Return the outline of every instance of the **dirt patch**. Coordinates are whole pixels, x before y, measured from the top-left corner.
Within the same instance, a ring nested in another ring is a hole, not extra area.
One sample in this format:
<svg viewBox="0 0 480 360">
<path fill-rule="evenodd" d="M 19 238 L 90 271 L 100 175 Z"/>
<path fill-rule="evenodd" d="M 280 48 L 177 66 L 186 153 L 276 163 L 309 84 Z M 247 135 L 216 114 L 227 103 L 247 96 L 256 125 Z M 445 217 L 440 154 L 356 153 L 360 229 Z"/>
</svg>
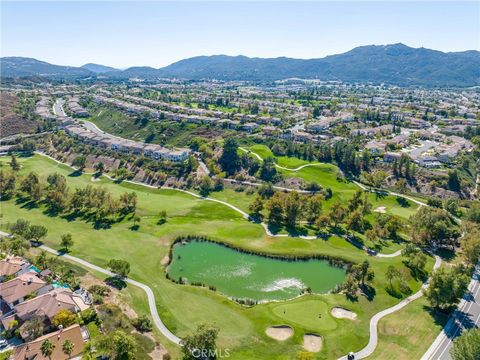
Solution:
<svg viewBox="0 0 480 360">
<path fill-rule="evenodd" d="M 380 206 L 378 207 L 373 211 L 375 212 L 382 213 L 386 213 L 386 207 L 384 206 Z"/>
<path fill-rule="evenodd" d="M 332 316 L 336 317 L 334 318 L 345 319 L 356 320 L 357 316 L 357 314 L 349 310 L 342 308 L 338 307 L 334 307 L 331 311 Z"/>
<path fill-rule="evenodd" d="M 104 303 L 109 304 L 107 303 L 112 303 L 118 306 L 125 314 L 128 318 L 133 319 L 138 317 L 137 313 L 133 310 L 125 300 L 119 290 L 118 290 L 113 287 L 107 285 L 102 281 L 87 273 L 86 275 L 80 278 L 80 283 L 82 287 L 88 290 L 89 287 L 93 285 L 100 285 L 107 286 L 111 290 L 108 294 L 104 296 Z"/>
<path fill-rule="evenodd" d="M 290 327 L 285 325 L 282 325 L 278 326 L 273 326 L 266 329 L 266 332 L 267 336 L 279 341 L 283 341 L 289 338 L 293 335 L 293 329 Z"/>
<path fill-rule="evenodd" d="M 303 345 L 304 349 L 310 352 L 319 352 L 322 348 L 322 338 L 320 335 L 308 333 L 304 335 L 304 341 Z"/>
</svg>

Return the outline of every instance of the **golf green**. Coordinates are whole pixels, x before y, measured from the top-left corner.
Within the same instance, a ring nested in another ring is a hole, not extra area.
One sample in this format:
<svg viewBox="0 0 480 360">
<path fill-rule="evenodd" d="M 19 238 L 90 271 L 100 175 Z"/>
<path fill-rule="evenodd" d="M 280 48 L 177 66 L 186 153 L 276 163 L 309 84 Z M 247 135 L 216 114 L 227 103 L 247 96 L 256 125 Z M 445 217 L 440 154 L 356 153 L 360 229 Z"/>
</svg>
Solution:
<svg viewBox="0 0 480 360">
<path fill-rule="evenodd" d="M 261 302 L 272 300 L 282 300 L 294 298 L 309 288 L 313 293 L 325 293 L 344 281 L 345 270 L 341 268 L 332 266 L 325 260 L 310 259 L 306 260 L 288 261 L 284 259 L 268 257 L 241 252 L 225 246 L 208 242 L 193 241 L 182 244 L 174 244 L 172 262 L 168 268 L 169 276 L 177 281 L 181 278 L 189 283 L 200 283 L 214 287 L 221 292 L 230 297 L 245 299 L 250 299 Z"/>
</svg>

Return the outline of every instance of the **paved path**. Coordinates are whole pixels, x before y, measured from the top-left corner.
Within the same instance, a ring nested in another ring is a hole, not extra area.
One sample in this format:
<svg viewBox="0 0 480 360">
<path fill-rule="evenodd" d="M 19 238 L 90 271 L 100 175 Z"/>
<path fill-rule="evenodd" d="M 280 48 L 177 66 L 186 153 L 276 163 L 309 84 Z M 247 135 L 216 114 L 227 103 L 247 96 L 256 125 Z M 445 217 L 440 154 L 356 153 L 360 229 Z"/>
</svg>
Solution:
<svg viewBox="0 0 480 360">
<path fill-rule="evenodd" d="M 159 331 L 164 335 L 167 339 L 176 344 L 181 344 L 181 339 L 172 333 L 165 325 L 160 318 L 157 309 L 155 301 L 155 297 L 153 292 L 150 287 L 142 283 L 135 280 L 129 278 L 125 278 L 126 282 L 142 289 L 146 292 L 148 300 L 149 306 L 150 311 L 154 322 Z M 61 255 L 55 250 L 42 244 L 40 248 L 51 253 L 55 254 L 72 261 L 82 265 L 88 268 L 99 272 L 109 276 L 115 276 L 115 274 L 108 270 L 98 266 L 90 263 L 84 260 L 67 254 Z"/>
<path fill-rule="evenodd" d="M 411 302 L 419 298 L 423 295 L 423 291 L 428 285 L 430 279 L 428 279 L 422 286 L 419 291 L 403 300 L 399 303 L 374 315 L 371 319 L 369 328 L 370 332 L 370 338 L 368 344 L 362 349 L 354 354 L 356 359 L 362 359 L 367 357 L 371 355 L 374 351 L 377 345 L 378 341 L 378 323 L 382 318 L 395 312 L 401 309 L 407 305 Z M 441 263 L 441 258 L 435 255 L 435 263 L 433 269 L 434 271 L 440 267 Z M 341 360 L 346 360 L 348 356 L 344 356 L 338 359 Z"/>
<path fill-rule="evenodd" d="M 169 340 L 177 344 L 181 344 L 181 339 L 174 335 L 164 324 L 160 318 L 157 309 L 155 301 L 155 297 L 153 292 L 150 287 L 146 285 L 135 280 L 128 278 L 123 279 L 128 283 L 138 287 L 142 289 L 146 292 L 148 300 L 149 306 L 150 311 L 154 322 L 159 331 Z M 77 263 L 92 270 L 99 272 L 108 276 L 115 276 L 115 274 L 108 270 L 79 258 L 66 254 L 59 254 L 58 251 L 52 248 L 43 245 L 39 247 L 41 249 L 61 257 Z M 0 230 L 0 235 L 8 237 L 11 237 L 11 234 L 5 232 Z"/>
<path fill-rule="evenodd" d="M 54 104 L 53 107 L 53 113 L 57 116 L 64 116 L 65 118 L 66 114 L 63 108 L 64 101 L 61 99 L 57 99 Z"/>
<path fill-rule="evenodd" d="M 424 360 L 451 360 L 450 350 L 453 344 L 453 340 L 458 336 L 460 336 L 463 330 L 480 326 L 480 261 L 476 267 L 470 283 L 467 292 L 461 301 L 457 309 L 452 315 L 444 328 L 421 359 Z"/>
</svg>

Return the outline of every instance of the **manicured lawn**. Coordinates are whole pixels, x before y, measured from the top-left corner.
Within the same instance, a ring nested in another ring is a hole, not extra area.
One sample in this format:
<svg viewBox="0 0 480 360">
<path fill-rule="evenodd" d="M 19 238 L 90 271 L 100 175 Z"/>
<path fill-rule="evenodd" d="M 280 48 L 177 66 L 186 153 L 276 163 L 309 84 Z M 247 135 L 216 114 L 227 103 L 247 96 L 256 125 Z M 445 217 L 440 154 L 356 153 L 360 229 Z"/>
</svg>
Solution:
<svg viewBox="0 0 480 360">
<path fill-rule="evenodd" d="M 276 157 L 278 165 L 292 169 L 307 164 L 317 164 L 314 166 L 305 167 L 297 171 L 279 169 L 286 178 L 299 178 L 303 180 L 307 183 L 317 183 L 325 188 L 329 187 L 333 192 L 333 197 L 324 204 L 327 210 L 331 205 L 337 201 L 344 203 L 360 188 L 352 182 L 341 179 L 341 171 L 334 165 L 325 163 L 311 162 L 296 158 L 282 157 Z M 369 200 L 372 202 L 373 210 L 379 207 L 385 207 L 386 212 L 406 219 L 417 211 L 418 205 L 407 200 L 403 201 L 394 196 L 381 196 L 373 194 L 369 194 Z M 254 145 L 248 148 L 263 158 L 273 155 L 268 147 L 264 145 Z"/>
<path fill-rule="evenodd" d="M 2 221 L 1 229 L 6 230 L 6 224 L 20 218 L 28 219 L 34 224 L 43 224 L 50 230 L 45 240 L 46 245 L 59 249 L 60 235 L 68 232 L 72 234 L 75 243 L 71 254 L 104 267 L 110 258 L 123 258 L 131 263 L 131 277 L 149 285 L 155 293 L 159 314 L 169 328 L 181 337 L 191 332 L 201 323 L 212 323 L 220 327 L 219 342 L 220 347 L 230 349 L 231 359 L 292 359 L 301 348 L 303 333 L 307 331 L 317 332 L 324 337 L 324 349 L 318 354 L 318 358 L 334 358 L 364 346 L 368 340 L 368 321 L 373 314 L 398 302 L 386 292 L 385 269 L 391 264 L 398 268 L 404 267 L 400 257 L 390 259 L 370 257 L 341 238 L 332 237 L 327 240 L 307 240 L 296 238 L 271 238 L 266 236 L 260 225 L 248 222 L 239 214 L 223 205 L 195 198 L 187 194 L 172 190 L 158 190 L 130 184 L 116 184 L 104 178 L 98 182 L 91 182 L 91 175 L 71 176 L 71 168 L 60 166 L 48 159 L 37 155 L 29 158 L 21 158 L 22 175 L 34 169 L 44 180 L 52 171 L 66 175 L 70 187 L 91 185 L 104 186 L 117 196 L 126 191 L 135 191 L 138 196 L 138 214 L 141 218 L 139 230 L 131 230 L 132 221 L 129 217 L 107 229 L 95 230 L 91 224 L 81 219 L 69 220 L 64 217 L 52 217 L 47 215 L 44 205 L 33 207 L 16 204 L 14 199 L 1 203 Z M 325 254 L 358 263 L 368 258 L 375 273 L 374 285 L 376 292 L 372 302 L 361 296 L 357 302 L 347 301 L 343 295 L 309 295 L 286 302 L 262 304 L 249 308 L 239 305 L 216 293 L 204 288 L 175 284 L 165 278 L 162 260 L 167 255 L 171 243 L 178 235 L 201 235 L 247 249 L 282 254 L 296 254 L 300 255 Z M 281 343 L 267 337 L 264 332 L 267 327 L 282 323 L 292 326 L 296 334 L 290 339 Z M 343 306 L 359 314 L 355 322 L 331 318 L 328 311 L 334 306 Z M 135 308 L 146 309 L 146 298 L 128 286 Z M 166 210 L 168 217 L 167 224 L 157 225 L 160 210 Z M 413 291 L 418 291 L 420 283 L 411 278 L 408 283 Z M 226 198 L 238 196 L 232 190 L 223 194 Z M 325 321 L 317 322 L 315 317 L 320 313 Z M 430 270 L 434 261 L 430 257 L 427 265 Z M 10 158 L 2 157 L 0 163 L 7 163 Z"/>
<path fill-rule="evenodd" d="M 420 359 L 440 332 L 447 319 L 444 317 L 433 318 L 424 308 L 427 304 L 426 299 L 422 298 L 413 302 L 398 312 L 387 316 L 379 322 L 379 340 L 378 347 L 369 359 L 390 359 L 401 360 Z"/>
</svg>

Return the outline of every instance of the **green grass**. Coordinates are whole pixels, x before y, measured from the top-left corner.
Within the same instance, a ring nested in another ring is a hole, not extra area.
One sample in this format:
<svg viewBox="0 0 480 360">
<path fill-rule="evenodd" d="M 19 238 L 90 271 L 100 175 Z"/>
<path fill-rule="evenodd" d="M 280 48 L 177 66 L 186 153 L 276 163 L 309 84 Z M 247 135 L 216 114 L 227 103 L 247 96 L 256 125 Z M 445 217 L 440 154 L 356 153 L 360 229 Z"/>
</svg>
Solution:
<svg viewBox="0 0 480 360">
<path fill-rule="evenodd" d="M 292 169 L 307 164 L 317 164 L 314 166 L 308 166 L 297 171 L 278 169 L 286 178 L 299 178 L 303 180 L 307 183 L 317 183 L 325 188 L 329 187 L 333 192 L 333 197 L 325 203 L 325 209 L 328 209 L 334 202 L 338 201 L 344 203 L 349 200 L 359 188 L 355 183 L 341 179 L 341 171 L 334 165 L 325 163 L 311 162 L 292 157 L 276 157 L 278 165 Z M 407 219 L 417 211 L 418 205 L 407 200 L 405 206 L 394 196 L 380 196 L 370 193 L 369 198 L 373 206 L 373 211 L 378 207 L 386 207 L 386 212 Z M 267 146 L 257 144 L 248 148 L 263 158 L 274 155 Z"/>
<path fill-rule="evenodd" d="M 71 176 L 72 170 L 39 155 L 28 158 L 21 158 L 22 174 L 35 170 L 44 180 L 52 171 L 66 175 L 70 187 L 91 185 L 104 186 L 117 196 L 126 191 L 135 191 L 138 196 L 138 214 L 141 218 L 139 231 L 131 231 L 132 221 L 128 218 L 108 229 L 95 230 L 90 223 L 80 220 L 69 221 L 65 218 L 48 216 L 43 205 L 32 207 L 16 204 L 14 199 L 2 202 L 2 229 L 6 229 L 6 224 L 20 218 L 28 219 L 34 224 L 43 224 L 50 230 L 45 240 L 46 245 L 59 249 L 60 235 L 67 232 L 72 233 L 75 243 L 71 250 L 71 254 L 104 267 L 110 258 L 123 258 L 131 263 L 131 277 L 149 285 L 155 293 L 158 311 L 162 319 L 173 332 L 181 337 L 191 333 L 199 323 L 213 323 L 220 328 L 218 346 L 230 349 L 232 359 L 292 359 L 301 348 L 303 332 L 315 331 L 324 337 L 324 348 L 317 358 L 333 358 L 362 347 L 368 342 L 368 321 L 373 314 L 399 302 L 385 291 L 387 281 L 384 274 L 389 264 L 403 268 L 400 256 L 392 259 L 370 257 L 341 238 L 333 237 L 327 240 L 308 240 L 296 238 L 273 238 L 266 236 L 260 225 L 248 222 L 237 213 L 223 205 L 195 198 L 187 194 L 172 190 L 160 190 L 124 183 L 116 184 L 104 178 L 97 182 L 91 182 L 91 175 Z M 245 308 L 208 289 L 174 284 L 165 278 L 162 260 L 168 252 L 172 240 L 178 236 L 191 234 L 205 235 L 213 239 L 251 250 L 266 251 L 277 254 L 296 254 L 301 255 L 324 254 L 342 258 L 356 263 L 368 258 L 375 272 L 374 286 L 377 292 L 372 302 L 361 296 L 357 302 L 350 302 L 340 295 L 310 295 L 280 303 L 271 303 Z M 282 323 L 292 325 L 296 335 L 281 344 L 265 336 L 266 327 Z M 342 306 L 350 309 L 358 314 L 358 320 L 351 322 L 332 318 L 328 312 L 333 306 Z M 133 307 L 147 313 L 146 297 L 129 285 L 127 290 L 132 292 Z M 162 225 L 157 225 L 160 210 L 167 210 L 168 222 Z M 409 283 L 412 291 L 417 291 L 421 283 L 410 278 Z M 323 322 L 317 322 L 310 317 L 321 311 Z M 225 191 L 223 197 L 236 197 L 237 193 Z M 281 305 L 291 306 L 283 316 Z M 430 257 L 427 265 L 430 270 L 434 261 Z M 8 162 L 9 158 L 1 157 L 0 164 Z M 296 321 L 290 313 L 299 313 Z"/>
<path fill-rule="evenodd" d="M 433 342 L 447 321 L 446 317 L 439 317 L 434 319 L 430 313 L 425 310 L 427 303 L 425 299 L 421 298 L 411 303 L 396 313 L 387 316 L 380 321 L 378 326 L 379 336 L 379 340 L 377 348 L 368 359 L 391 359 L 399 360 L 420 359 L 425 352 Z"/>
</svg>

